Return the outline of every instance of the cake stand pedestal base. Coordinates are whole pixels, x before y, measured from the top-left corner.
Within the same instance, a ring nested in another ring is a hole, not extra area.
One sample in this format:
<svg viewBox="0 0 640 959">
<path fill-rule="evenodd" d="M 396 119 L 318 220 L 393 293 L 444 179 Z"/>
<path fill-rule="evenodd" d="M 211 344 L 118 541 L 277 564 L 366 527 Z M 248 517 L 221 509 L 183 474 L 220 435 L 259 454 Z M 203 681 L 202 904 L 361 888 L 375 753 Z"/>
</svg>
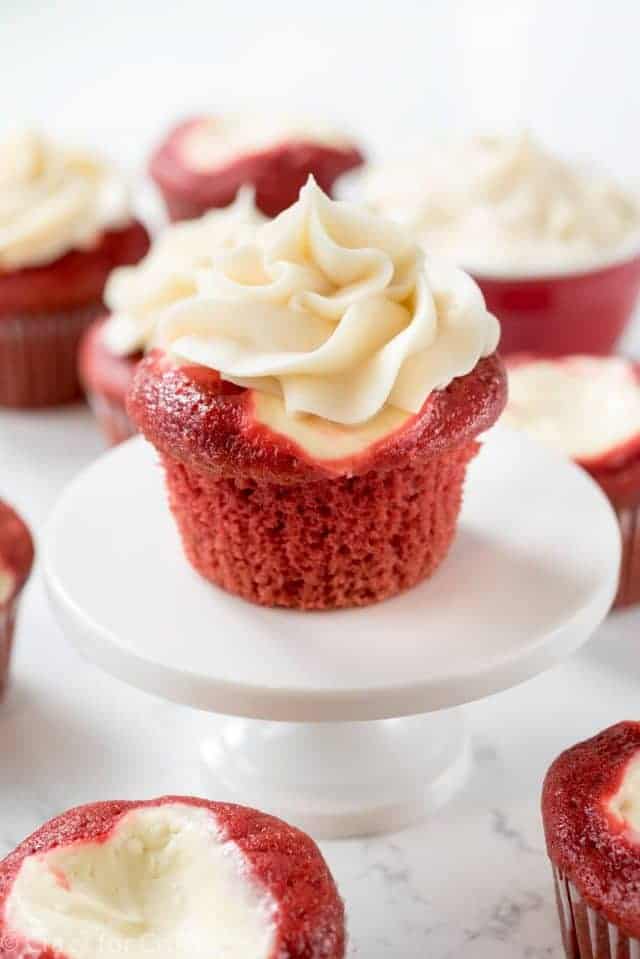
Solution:
<svg viewBox="0 0 640 959">
<path fill-rule="evenodd" d="M 471 747 L 461 709 L 403 718 L 368 722 L 336 723 L 277 723 L 254 720 L 235 719 L 223 720 L 217 734 L 202 745 L 205 789 L 209 795 L 219 797 L 221 786 L 227 799 L 251 805 L 281 817 L 320 838 L 356 836 L 396 830 L 412 824 L 448 801 L 463 786 L 471 767 Z"/>
</svg>

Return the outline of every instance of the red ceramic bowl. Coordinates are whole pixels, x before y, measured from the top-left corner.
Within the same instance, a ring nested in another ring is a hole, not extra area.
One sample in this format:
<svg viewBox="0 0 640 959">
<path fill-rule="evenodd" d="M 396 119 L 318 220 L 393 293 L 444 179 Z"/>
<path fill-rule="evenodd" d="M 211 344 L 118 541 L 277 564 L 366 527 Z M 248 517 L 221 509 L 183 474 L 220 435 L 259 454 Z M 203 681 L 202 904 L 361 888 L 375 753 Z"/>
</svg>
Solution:
<svg viewBox="0 0 640 959">
<path fill-rule="evenodd" d="M 640 253 L 629 258 L 589 271 L 569 274 L 523 277 L 482 276 L 472 273 L 484 296 L 489 310 L 497 316 L 502 325 L 501 351 L 504 355 L 521 352 L 532 352 L 549 356 L 556 356 L 574 353 L 608 354 L 612 351 L 631 318 L 640 288 Z"/>
</svg>

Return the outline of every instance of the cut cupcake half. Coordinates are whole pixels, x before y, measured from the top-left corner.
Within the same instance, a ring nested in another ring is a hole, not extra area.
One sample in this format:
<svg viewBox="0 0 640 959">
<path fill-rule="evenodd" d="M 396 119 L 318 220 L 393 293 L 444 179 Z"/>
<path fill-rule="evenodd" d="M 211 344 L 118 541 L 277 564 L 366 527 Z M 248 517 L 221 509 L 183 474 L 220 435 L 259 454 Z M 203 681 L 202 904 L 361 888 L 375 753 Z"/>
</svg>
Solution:
<svg viewBox="0 0 640 959">
<path fill-rule="evenodd" d="M 13 941 L 19 955 L 94 959 L 102 953 L 166 959 L 219 956 L 229 959 L 340 959 L 344 954 L 343 907 L 330 874 L 315 844 L 306 835 L 278 820 L 246 808 L 183 797 L 168 797 L 144 802 L 104 802 L 74 809 L 44 825 L 0 864 L 0 941 Z"/>
</svg>

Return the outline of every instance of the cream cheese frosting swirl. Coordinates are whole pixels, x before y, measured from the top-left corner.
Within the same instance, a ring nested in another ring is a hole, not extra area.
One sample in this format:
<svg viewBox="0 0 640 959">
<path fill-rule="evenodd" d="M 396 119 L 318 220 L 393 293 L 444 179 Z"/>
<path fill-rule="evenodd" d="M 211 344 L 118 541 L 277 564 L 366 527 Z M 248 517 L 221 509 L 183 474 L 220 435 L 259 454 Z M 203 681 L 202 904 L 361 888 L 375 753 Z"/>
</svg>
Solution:
<svg viewBox="0 0 640 959">
<path fill-rule="evenodd" d="M 452 266 L 429 260 L 399 226 L 352 204 L 331 201 L 310 178 L 296 204 L 256 231 L 253 241 L 221 254 L 197 278 L 197 294 L 170 307 L 158 324 L 158 342 L 179 359 L 213 368 L 226 380 L 276 398 L 288 417 L 306 413 L 348 427 L 357 427 L 391 407 L 405 415 L 418 413 L 429 394 L 472 370 L 480 358 L 494 352 L 499 338 L 499 323 L 487 311 L 480 291 L 469 277 Z"/>
<path fill-rule="evenodd" d="M 32 132 L 26 132 L 14 136 L 0 145 L 0 269 L 12 270 L 49 263 L 72 250 L 89 247 L 104 230 L 118 228 L 130 221 L 130 214 L 127 190 L 122 180 L 106 165 L 89 153 L 60 148 L 44 137 Z"/>
<path fill-rule="evenodd" d="M 251 236 L 254 229 L 267 220 L 255 207 L 253 190 L 243 186 L 233 204 L 226 208 L 213 210 L 198 219 L 170 226 L 161 233 L 144 259 L 135 266 L 118 268 L 110 275 L 105 292 L 105 302 L 112 313 L 103 329 L 103 339 L 108 348 L 118 355 L 129 355 L 145 348 L 148 344 L 158 311 L 180 299 L 191 296 L 197 292 L 195 271 L 210 263 L 220 250 L 234 246 Z"/>
<path fill-rule="evenodd" d="M 372 207 L 400 219 L 431 252 L 445 255 L 475 273 L 518 275 L 565 272 L 593 267 L 640 249 L 640 206 L 637 198 L 608 177 L 567 162 L 551 153 L 527 133 L 514 136 L 481 136 L 433 147 L 421 155 L 372 170 L 364 187 Z"/>
</svg>

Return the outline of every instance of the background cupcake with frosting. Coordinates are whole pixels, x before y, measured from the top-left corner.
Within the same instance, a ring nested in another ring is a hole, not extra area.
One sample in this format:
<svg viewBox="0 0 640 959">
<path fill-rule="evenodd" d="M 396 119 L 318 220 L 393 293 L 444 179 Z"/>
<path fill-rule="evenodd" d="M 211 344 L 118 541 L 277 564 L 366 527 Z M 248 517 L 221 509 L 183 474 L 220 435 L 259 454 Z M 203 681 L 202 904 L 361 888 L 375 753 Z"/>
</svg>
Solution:
<svg viewBox="0 0 640 959">
<path fill-rule="evenodd" d="M 251 240 L 224 253 L 197 275 L 197 293 L 170 306 L 158 322 L 155 348 L 137 368 L 127 407 L 135 423 L 159 451 L 165 469 L 170 501 L 188 559 L 205 578 L 240 596 L 263 605 L 315 609 L 365 605 L 390 597 L 429 576 L 445 557 L 455 532 L 467 464 L 478 450 L 476 437 L 496 420 L 505 402 L 504 370 L 495 353 L 500 331 L 474 282 L 457 268 L 428 259 L 402 228 L 363 208 L 331 201 L 311 179 L 292 208 L 256 230 Z"/>
<path fill-rule="evenodd" d="M 197 289 L 196 272 L 209 264 L 219 252 L 240 242 L 253 228 L 266 220 L 256 208 L 252 190 L 244 187 L 230 206 L 221 210 L 213 210 L 198 219 L 166 227 L 156 238 L 147 256 L 136 266 L 118 268 L 110 275 L 105 291 L 105 301 L 110 313 L 94 321 L 83 338 L 79 360 L 80 377 L 92 408 L 108 441 L 116 444 L 137 432 L 126 412 L 125 399 L 137 365 L 150 342 L 158 314 L 175 301 L 194 295 Z"/>
<path fill-rule="evenodd" d="M 329 194 L 339 176 L 363 164 L 363 155 L 359 147 L 344 134 L 323 124 L 294 117 L 239 113 L 224 115 L 204 115 L 185 121 L 172 130 L 151 156 L 149 172 L 161 192 L 171 220 L 192 219 L 210 209 L 230 205 L 243 185 L 253 187 L 257 207 L 267 216 L 275 216 L 295 202 L 309 175 L 313 175 L 320 186 Z"/>
<path fill-rule="evenodd" d="M 472 274 L 483 291 L 488 307 L 499 317 L 502 327 L 502 352 L 532 351 L 552 355 L 580 352 L 601 354 L 610 352 L 630 320 L 640 287 L 640 207 L 637 196 L 609 177 L 569 163 L 550 152 L 528 134 L 513 136 L 480 136 L 436 147 L 406 161 L 373 169 L 365 183 L 370 204 L 404 221 L 427 249 L 452 259 Z"/>
<path fill-rule="evenodd" d="M 102 297 L 107 276 L 114 267 L 137 262 L 147 251 L 149 243 L 146 229 L 132 217 L 124 182 L 113 169 L 89 153 L 65 148 L 38 134 L 26 133 L 11 137 L 0 145 L 0 405 L 19 407 L 49 406 L 73 400 L 80 394 L 76 357 L 80 335 L 103 308 Z"/>
</svg>

